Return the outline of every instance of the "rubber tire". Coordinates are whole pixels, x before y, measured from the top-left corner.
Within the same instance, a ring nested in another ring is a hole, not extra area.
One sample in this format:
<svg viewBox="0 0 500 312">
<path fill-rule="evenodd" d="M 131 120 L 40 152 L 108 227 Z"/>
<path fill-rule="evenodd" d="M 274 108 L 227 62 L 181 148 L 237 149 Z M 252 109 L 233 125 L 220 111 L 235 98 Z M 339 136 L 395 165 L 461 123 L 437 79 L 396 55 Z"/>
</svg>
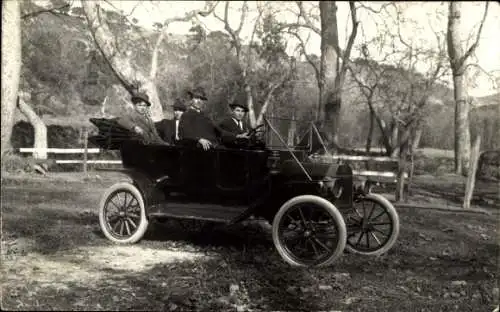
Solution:
<svg viewBox="0 0 500 312">
<path fill-rule="evenodd" d="M 370 252 L 357 250 L 348 244 L 346 244 L 346 251 L 357 254 L 368 256 L 377 256 L 381 255 L 385 253 L 392 248 L 396 241 L 399 235 L 400 225 L 399 217 L 397 212 L 393 205 L 386 198 L 379 194 L 370 193 L 364 197 L 370 200 L 372 200 L 376 202 L 386 209 L 392 221 L 393 230 L 389 239 L 385 245 L 378 249 Z"/>
<path fill-rule="evenodd" d="M 118 244 L 133 244 L 137 242 L 142 239 L 147 230 L 149 222 L 148 222 L 145 210 L 144 200 L 142 194 L 136 186 L 129 182 L 120 182 L 113 185 L 106 190 L 101 199 L 99 209 L 99 221 L 101 230 L 106 237 L 111 241 Z M 110 195 L 119 190 L 124 190 L 128 191 L 134 195 L 138 202 L 140 207 L 141 220 L 137 230 L 133 235 L 125 239 L 119 239 L 115 237 L 108 232 L 105 221 L 104 210 L 105 205 L 107 200 Z"/>
<path fill-rule="evenodd" d="M 344 249 L 346 245 L 347 235 L 346 227 L 343 216 L 333 204 L 327 200 L 318 196 L 312 195 L 301 195 L 293 198 L 284 203 L 280 208 L 277 214 L 276 214 L 272 223 L 272 236 L 275 247 L 282 259 L 289 264 L 296 267 L 306 267 L 310 265 L 298 262 L 291 258 L 285 248 L 280 243 L 278 232 L 278 227 L 281 219 L 286 212 L 293 207 L 298 204 L 309 202 L 322 207 L 332 216 L 337 224 L 339 239 L 335 251 L 332 256 L 323 262 L 313 266 L 318 267 L 330 265 L 343 254 Z"/>
</svg>

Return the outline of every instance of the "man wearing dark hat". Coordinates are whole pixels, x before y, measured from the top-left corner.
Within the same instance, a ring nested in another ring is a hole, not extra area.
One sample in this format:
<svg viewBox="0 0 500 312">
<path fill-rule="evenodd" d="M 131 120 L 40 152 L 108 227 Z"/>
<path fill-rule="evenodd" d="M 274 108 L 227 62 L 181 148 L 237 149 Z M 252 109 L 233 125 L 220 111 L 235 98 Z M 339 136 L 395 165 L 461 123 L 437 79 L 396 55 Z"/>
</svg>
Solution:
<svg viewBox="0 0 500 312">
<path fill-rule="evenodd" d="M 183 115 L 179 125 L 180 134 L 181 140 L 187 144 L 193 143 L 193 144 L 201 146 L 205 151 L 217 145 L 221 136 L 221 131 L 216 127 L 212 121 L 204 112 L 206 101 L 208 100 L 203 88 L 198 87 L 188 92 L 191 99 L 188 109 Z"/>
<path fill-rule="evenodd" d="M 162 138 L 164 140 L 169 143 L 173 144 L 177 143 L 180 139 L 179 125 L 181 117 L 187 108 L 183 103 L 181 99 L 176 99 L 173 106 L 174 114 L 174 119 L 172 120 L 168 119 L 164 119 L 157 123 L 156 122 L 156 127 L 158 132 Z"/>
<path fill-rule="evenodd" d="M 232 139 L 241 138 L 248 138 L 247 134 L 249 129 L 248 124 L 244 120 L 245 115 L 248 111 L 248 107 L 244 104 L 239 101 L 235 101 L 229 105 L 231 112 L 231 116 L 223 120 L 219 123 L 219 127 L 224 130 L 232 134 Z"/>
<path fill-rule="evenodd" d="M 120 125 L 141 136 L 146 144 L 168 144 L 158 135 L 155 125 L 150 116 L 149 107 L 152 106 L 146 93 L 138 92 L 133 94 L 131 100 L 134 105 L 134 110 L 128 114 L 119 118 L 117 120 Z"/>
</svg>

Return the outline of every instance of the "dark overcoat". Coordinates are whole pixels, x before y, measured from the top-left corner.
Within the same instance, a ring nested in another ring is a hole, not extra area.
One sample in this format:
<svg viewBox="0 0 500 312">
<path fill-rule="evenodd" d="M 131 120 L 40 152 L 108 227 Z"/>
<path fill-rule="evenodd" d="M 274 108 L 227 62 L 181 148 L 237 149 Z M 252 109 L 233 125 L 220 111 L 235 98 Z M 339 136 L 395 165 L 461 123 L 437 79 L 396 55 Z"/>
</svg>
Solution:
<svg viewBox="0 0 500 312">
<path fill-rule="evenodd" d="M 175 132 L 175 119 L 164 119 L 160 121 L 155 123 L 157 131 L 162 139 L 167 142 L 171 144 L 175 144 L 176 143 Z"/>
<path fill-rule="evenodd" d="M 240 129 L 236 122 L 232 117 L 229 117 L 224 119 L 219 123 L 219 127 L 224 130 L 234 134 L 235 135 L 244 133 L 248 131 L 249 129 L 248 125 L 243 119 L 242 123 L 243 129 Z"/>
<path fill-rule="evenodd" d="M 134 133 L 135 133 L 134 128 L 135 126 L 139 126 L 143 131 L 142 138 L 146 144 L 165 144 L 166 142 L 162 139 L 158 133 L 155 125 L 151 118 L 145 116 L 141 114 L 135 110 L 130 110 L 127 115 L 122 116 L 117 119 L 118 124 Z"/>
</svg>

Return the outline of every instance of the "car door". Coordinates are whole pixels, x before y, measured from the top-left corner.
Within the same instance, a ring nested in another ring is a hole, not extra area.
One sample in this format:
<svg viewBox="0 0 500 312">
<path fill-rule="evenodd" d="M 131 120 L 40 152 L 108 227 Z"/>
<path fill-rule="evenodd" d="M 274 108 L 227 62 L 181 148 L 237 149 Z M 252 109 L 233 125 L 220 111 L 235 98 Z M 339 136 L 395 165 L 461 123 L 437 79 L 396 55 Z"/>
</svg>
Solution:
<svg viewBox="0 0 500 312">
<path fill-rule="evenodd" d="M 205 151 L 200 148 L 195 148 L 187 147 L 182 149 L 180 156 L 180 176 L 182 179 L 185 190 L 192 194 L 209 195 L 213 192 L 215 183 L 215 158 L 216 152 L 213 150 Z"/>
<path fill-rule="evenodd" d="M 216 150 L 216 169 L 215 173 L 216 175 L 215 184 L 217 188 L 222 191 L 237 192 L 244 192 L 247 186 L 249 178 L 248 155 L 248 151 L 238 149 L 225 148 Z"/>
</svg>

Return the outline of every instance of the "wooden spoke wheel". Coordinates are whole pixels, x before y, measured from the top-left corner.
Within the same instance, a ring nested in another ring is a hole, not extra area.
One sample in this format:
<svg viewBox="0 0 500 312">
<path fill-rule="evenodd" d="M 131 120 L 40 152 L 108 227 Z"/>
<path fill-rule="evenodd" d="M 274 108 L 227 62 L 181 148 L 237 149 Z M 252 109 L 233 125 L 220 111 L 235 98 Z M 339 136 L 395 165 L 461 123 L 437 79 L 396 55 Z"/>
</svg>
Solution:
<svg viewBox="0 0 500 312">
<path fill-rule="evenodd" d="M 343 217 L 334 205 L 327 200 L 317 196 L 309 195 L 301 195 L 293 198 L 285 203 L 280 209 L 274 218 L 272 229 L 273 242 L 280 256 L 289 264 L 295 266 L 324 266 L 329 265 L 342 255 L 346 242 L 346 229 Z"/>
<path fill-rule="evenodd" d="M 144 201 L 141 193 L 136 186 L 127 182 L 123 182 L 112 185 L 103 195 L 99 209 L 99 218 L 101 230 L 108 239 L 116 243 L 135 243 L 143 237 L 148 227 L 148 222 L 145 211 Z"/>
<path fill-rule="evenodd" d="M 387 199 L 380 195 L 376 194 L 369 194 L 354 203 L 353 210 L 346 222 L 348 232 L 346 250 L 354 253 L 366 255 L 380 255 L 386 253 L 395 243 L 399 234 L 399 218 L 396 209 Z"/>
</svg>

